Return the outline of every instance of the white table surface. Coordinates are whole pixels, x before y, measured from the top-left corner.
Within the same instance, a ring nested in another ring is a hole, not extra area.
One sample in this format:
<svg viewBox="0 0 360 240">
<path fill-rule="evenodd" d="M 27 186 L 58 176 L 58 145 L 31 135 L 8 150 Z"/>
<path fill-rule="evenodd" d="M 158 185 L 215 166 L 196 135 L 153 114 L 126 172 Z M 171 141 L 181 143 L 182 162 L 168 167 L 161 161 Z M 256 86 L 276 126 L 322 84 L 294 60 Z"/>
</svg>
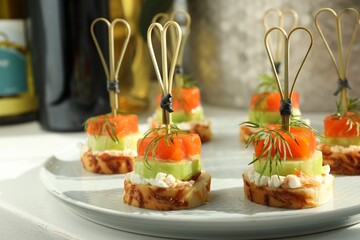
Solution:
<svg viewBox="0 0 360 240">
<path fill-rule="evenodd" d="M 37 240 L 48 239 L 84 239 L 89 240 L 94 239 L 158 239 L 154 237 L 134 234 L 113 229 L 91 222 L 77 215 L 47 192 L 39 178 L 39 171 L 42 164 L 49 156 L 68 145 L 86 137 L 84 133 L 63 133 L 44 131 L 36 121 L 28 123 L 4 126 L 0 126 L 0 240 L 17 239 Z M 295 237 L 287 239 L 322 239 L 326 240 L 339 239 L 360 239 L 360 223 L 352 226 L 316 234 Z M 231 118 L 239 122 L 245 119 L 246 113 L 238 110 L 215 107 L 208 107 L 205 114 L 210 118 L 219 115 Z M 326 114 L 302 114 L 306 117 L 317 116 Z M 145 116 L 141 116 L 141 123 L 144 123 Z"/>
</svg>

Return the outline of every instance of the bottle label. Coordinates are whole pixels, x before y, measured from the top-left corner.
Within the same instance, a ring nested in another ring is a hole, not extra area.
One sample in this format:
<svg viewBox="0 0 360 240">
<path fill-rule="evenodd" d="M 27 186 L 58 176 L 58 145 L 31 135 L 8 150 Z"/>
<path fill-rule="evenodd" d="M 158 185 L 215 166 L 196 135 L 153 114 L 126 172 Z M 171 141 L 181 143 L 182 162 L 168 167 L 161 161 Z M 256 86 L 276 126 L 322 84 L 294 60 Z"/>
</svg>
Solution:
<svg viewBox="0 0 360 240">
<path fill-rule="evenodd" d="M 7 96 L 16 95 L 20 93 L 26 92 L 28 89 L 27 83 L 26 66 L 26 59 L 25 30 L 24 32 L 25 23 L 23 20 L 19 20 L 0 20 L 0 96 Z"/>
</svg>

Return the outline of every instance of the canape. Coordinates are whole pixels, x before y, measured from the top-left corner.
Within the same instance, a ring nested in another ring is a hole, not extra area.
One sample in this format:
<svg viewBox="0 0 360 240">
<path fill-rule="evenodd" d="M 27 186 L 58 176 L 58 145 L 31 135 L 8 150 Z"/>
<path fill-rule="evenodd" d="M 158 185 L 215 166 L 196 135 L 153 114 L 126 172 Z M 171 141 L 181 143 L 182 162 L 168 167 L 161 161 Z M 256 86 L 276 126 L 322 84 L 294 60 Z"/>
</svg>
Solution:
<svg viewBox="0 0 360 240">
<path fill-rule="evenodd" d="M 201 148 L 201 140 L 197 134 L 183 134 L 175 125 L 171 125 L 170 133 L 166 133 L 165 127 L 157 129 L 151 129 L 143 138 L 138 141 L 137 147 L 138 155 L 135 160 L 134 172 L 128 173 L 125 178 L 124 185 L 125 193 L 123 199 L 125 203 L 141 208 L 160 210 L 173 210 L 193 208 L 206 203 L 209 199 L 209 195 L 211 180 L 211 176 L 201 169 L 201 160 L 200 156 Z"/>
<path fill-rule="evenodd" d="M 86 121 L 85 128 L 88 136 L 87 143 L 82 146 L 81 153 L 81 161 L 84 168 L 89 172 L 105 174 L 112 174 L 125 173 L 133 171 L 134 159 L 137 154 L 136 150 L 137 146 L 137 140 L 142 136 L 138 127 L 138 119 L 137 115 L 115 115 L 108 114 L 90 118 Z"/>
<path fill-rule="evenodd" d="M 333 184 L 334 180 L 333 176 L 329 174 L 330 168 L 328 165 L 323 166 L 323 160 L 321 151 L 316 150 L 316 138 L 314 132 L 310 127 L 298 120 L 292 120 L 296 121 L 290 129 L 290 131 L 283 130 L 280 125 L 269 125 L 252 136 L 249 140 L 254 142 L 254 157 L 253 164 L 249 166 L 243 174 L 244 190 L 246 198 L 256 203 L 274 207 L 289 208 L 296 208 L 294 209 L 315 207 L 329 201 L 333 196 Z"/>
<path fill-rule="evenodd" d="M 210 141 L 212 137 L 212 134 L 210 121 L 204 118 L 204 112 L 203 108 L 201 104 L 201 99 L 199 87 L 191 86 L 190 87 L 176 88 L 173 89 L 172 108 L 174 111 L 172 114 L 172 119 L 173 123 L 177 125 L 181 129 L 189 133 L 195 133 L 199 135 L 202 142 L 203 143 Z M 162 109 L 158 107 L 153 115 L 149 120 L 150 128 L 155 128 L 161 126 Z M 158 96 L 158 103 L 160 103 L 160 96 Z"/>
<path fill-rule="evenodd" d="M 242 124 L 248 127 L 259 130 L 252 134 L 247 141 L 247 148 L 250 144 L 254 144 L 254 156 L 250 166 L 243 173 L 244 192 L 247 199 L 256 203 L 274 207 L 298 209 L 315 207 L 330 201 L 333 197 L 333 193 L 334 177 L 329 173 L 330 169 L 329 165 L 323 166 L 323 160 L 321 151 L 316 150 L 317 143 L 315 135 L 316 131 L 304 122 L 293 117 L 292 97 L 294 93 L 294 87 L 300 72 L 313 44 L 313 38 L 311 32 L 307 29 L 303 27 L 299 27 L 292 29 L 288 34 L 283 28 L 277 27 L 273 27 L 266 32 L 264 41 L 269 59 L 273 69 L 276 84 L 278 88 L 280 99 L 279 103 L 280 105 L 279 111 L 281 116 L 281 124 L 270 124 L 265 126 L 258 122 L 247 121 Z M 290 37 L 294 31 L 302 31 L 309 36 L 309 45 L 304 58 L 290 87 L 289 84 L 289 46 Z M 285 45 L 285 58 L 284 85 L 281 84 L 270 49 L 268 39 L 272 31 L 277 31 L 283 34 Z"/>
<path fill-rule="evenodd" d="M 322 152 L 324 156 L 324 163 L 330 165 L 331 169 L 331 173 L 335 174 L 356 175 L 360 175 L 360 113 L 356 112 L 347 112 L 343 114 L 328 115 L 324 120 L 324 135 L 318 147 Z"/>
<path fill-rule="evenodd" d="M 201 161 L 200 157 L 201 147 L 201 141 L 199 135 L 184 132 L 173 123 L 172 118 L 173 111 L 172 106 L 172 84 L 177 56 L 179 52 L 181 41 L 181 29 L 178 23 L 171 21 L 167 21 L 163 27 L 158 23 L 152 23 L 149 27 L 147 35 L 149 49 L 152 60 L 157 76 L 162 94 L 160 104 L 161 109 L 160 120 L 162 124 L 158 127 L 151 128 L 146 132 L 144 137 L 137 142 L 137 151 L 138 155 L 135 160 L 135 167 L 133 172 L 127 174 L 124 180 L 124 192 L 123 201 L 128 204 L 136 207 L 157 210 L 175 210 L 192 208 L 206 203 L 209 199 L 211 179 L 210 175 L 201 170 Z M 160 74 L 159 68 L 152 43 L 152 34 L 154 27 L 160 31 L 159 37 L 162 51 L 162 60 L 163 66 L 167 66 L 166 46 L 167 30 L 171 25 L 175 31 L 173 36 L 177 36 L 175 40 L 176 45 L 173 58 L 168 75 L 167 68 L 163 68 L 163 75 Z"/>
<path fill-rule="evenodd" d="M 248 119 L 251 121 L 255 121 L 264 125 L 277 123 L 281 120 L 281 116 L 279 112 L 280 104 L 280 94 L 276 90 L 275 79 L 266 75 L 261 76 L 262 81 L 259 85 L 258 89 L 256 93 L 252 95 L 248 115 Z M 245 143 L 252 134 L 259 130 L 257 129 L 249 128 L 243 124 L 240 128 L 240 140 Z M 299 106 L 299 94 L 295 91 L 292 96 L 292 103 L 293 115 L 299 118 L 301 114 Z M 264 88 L 265 84 L 267 87 Z"/>
<path fill-rule="evenodd" d="M 360 175 L 360 104 L 358 98 L 349 98 L 348 93 L 350 86 L 347 75 L 347 71 L 353 46 L 358 33 L 360 20 L 360 13 L 355 8 L 346 8 L 337 13 L 332 8 L 322 8 L 314 15 L 315 24 L 320 36 L 324 43 L 337 74 L 337 82 L 338 88 L 333 94 L 339 98 L 336 103 L 337 107 L 337 111 L 335 114 L 326 116 L 324 120 L 324 135 L 318 147 L 322 152 L 324 156 L 324 163 L 329 164 L 331 168 L 331 173 L 337 174 L 354 175 Z M 325 13 L 334 18 L 335 27 L 334 27 L 339 57 L 335 58 L 333 52 L 328 43 L 319 23 L 319 16 Z M 343 54 L 345 47 L 343 43 L 348 41 L 343 39 L 341 32 L 341 18 L 347 15 L 352 16 L 349 20 L 355 23 L 348 25 L 354 27 L 349 44 L 346 45 L 347 53 Z"/>
<path fill-rule="evenodd" d="M 121 115 L 119 107 L 119 98 L 118 94 L 120 93 L 118 77 L 120 68 L 128 43 L 130 39 L 131 31 L 130 25 L 123 19 L 115 19 L 111 22 L 104 18 L 97 18 L 91 23 L 90 31 L 104 69 L 107 81 L 107 88 L 109 95 L 111 113 L 89 118 L 85 124 L 85 129 L 88 136 L 87 143 L 82 146 L 81 153 L 81 161 L 84 168 L 90 172 L 105 174 L 111 174 L 126 173 L 133 170 L 134 157 L 136 156 L 136 147 L 137 141 L 141 136 L 138 126 L 138 119 L 137 115 Z M 107 63 L 105 60 L 104 55 L 96 36 L 94 26 L 100 22 L 105 23 L 109 34 L 108 54 L 109 58 Z M 114 26 L 119 24 L 123 25 L 127 31 L 124 33 L 125 39 L 119 54 L 119 59 L 115 62 L 114 53 L 114 39 L 111 38 L 114 36 Z"/>
</svg>

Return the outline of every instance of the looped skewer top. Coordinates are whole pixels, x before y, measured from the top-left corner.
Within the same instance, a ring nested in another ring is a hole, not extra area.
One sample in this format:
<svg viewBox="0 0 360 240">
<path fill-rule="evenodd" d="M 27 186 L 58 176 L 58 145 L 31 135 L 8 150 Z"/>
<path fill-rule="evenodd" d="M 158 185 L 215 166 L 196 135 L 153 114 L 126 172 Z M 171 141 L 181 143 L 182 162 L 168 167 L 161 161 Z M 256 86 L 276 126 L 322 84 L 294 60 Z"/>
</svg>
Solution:
<svg viewBox="0 0 360 240">
<path fill-rule="evenodd" d="M 349 8 L 343 9 L 338 15 L 334 10 L 330 8 L 322 8 L 315 14 L 314 18 L 316 27 L 324 43 L 333 63 L 338 76 L 338 88 L 334 94 L 336 95 L 341 91 L 341 95 L 340 100 L 345 113 L 348 108 L 348 102 L 347 89 L 350 89 L 347 78 L 347 71 L 349 63 L 351 52 L 359 29 L 360 21 L 360 14 L 355 8 Z M 321 29 L 318 18 L 321 14 L 326 12 L 330 13 L 335 19 L 336 23 L 337 50 L 338 52 L 338 60 L 336 61 L 335 57 Z M 343 15 L 348 12 L 353 14 L 355 18 L 355 25 L 347 51 L 344 62 L 343 45 L 343 41 L 341 27 L 341 19 Z"/>
<path fill-rule="evenodd" d="M 284 16 L 288 15 L 293 17 L 292 18 L 292 22 L 289 30 L 291 30 L 297 26 L 298 24 L 298 13 L 293 9 L 287 8 L 282 10 L 275 8 L 271 8 L 264 12 L 262 20 L 265 31 L 269 30 L 268 18 L 272 12 L 273 13 L 277 16 L 277 27 L 279 27 L 283 28 L 284 22 Z M 281 34 L 282 33 L 278 32 L 276 42 L 276 48 L 275 55 L 274 59 L 277 72 L 278 74 L 280 71 L 281 59 L 282 51 L 281 38 Z M 269 44 L 270 48 L 272 51 L 272 47 L 270 41 Z"/>
<path fill-rule="evenodd" d="M 162 123 L 166 126 L 168 130 L 171 123 L 171 117 L 170 112 L 172 112 L 171 105 L 171 95 L 172 85 L 175 69 L 176 64 L 179 52 L 181 43 L 181 31 L 180 27 L 176 22 L 172 21 L 168 21 L 163 26 L 159 23 L 152 23 L 149 27 L 147 33 L 147 38 L 150 54 L 162 94 L 161 106 L 162 108 Z M 168 62 L 167 58 L 168 54 L 167 47 L 167 32 L 170 27 L 173 27 L 175 32 L 177 33 L 177 39 L 174 51 L 172 57 L 168 75 Z M 155 28 L 159 30 L 161 50 L 162 74 L 160 72 L 157 60 L 155 54 L 152 41 L 152 33 Z"/>
<path fill-rule="evenodd" d="M 190 33 L 191 18 L 188 12 L 184 10 L 178 9 L 177 10 L 173 10 L 170 14 L 164 13 L 160 13 L 154 16 L 152 20 L 153 23 L 157 22 L 161 24 L 165 21 L 173 21 L 177 22 L 181 27 L 182 31 L 182 39 L 179 51 L 177 60 L 176 61 L 176 69 L 175 74 L 178 75 L 182 76 L 183 74 L 183 60 L 184 52 L 187 40 Z M 169 61 L 172 57 L 173 52 L 176 48 L 177 41 L 176 38 L 176 32 L 172 29 L 170 29 L 170 38 L 171 44 L 170 51 L 168 51 L 168 53 Z M 183 25 L 180 25 L 181 23 L 177 21 L 176 21 L 176 17 L 180 15 L 184 15 L 182 16 L 186 19 Z M 183 84 L 178 81 L 177 81 L 176 85 L 180 85 L 179 88 L 181 88 Z M 157 37 L 159 38 L 159 36 L 157 33 Z"/>
<path fill-rule="evenodd" d="M 167 22 L 170 21 L 170 15 L 167 13 L 157 13 L 152 19 L 152 23 L 158 23 L 162 25 L 163 25 Z M 154 33 L 158 41 L 160 42 L 161 40 L 160 32 L 158 31 Z M 170 62 L 172 58 L 171 54 L 171 51 L 168 51 L 167 57 L 168 55 L 168 59 Z"/>
<path fill-rule="evenodd" d="M 184 52 L 185 47 L 189 34 L 190 34 L 191 18 L 188 12 L 184 10 L 175 10 L 171 13 L 170 18 L 170 20 L 175 21 L 176 16 L 181 15 L 183 15 L 185 18 L 185 25 L 182 26 L 183 32 L 182 30 L 183 36 L 182 34 L 182 39 L 180 47 L 179 54 L 177 61 L 177 66 L 182 69 Z M 175 36 L 174 34 L 175 34 L 172 30 L 171 34 L 172 44 L 172 48 L 173 50 L 176 45 Z"/>
<path fill-rule="evenodd" d="M 93 39 L 99 55 L 107 78 L 107 88 L 109 92 L 110 103 L 113 115 L 115 116 L 119 108 L 118 103 L 118 93 L 120 92 L 119 85 L 118 77 L 120 69 L 121 64 L 125 54 L 126 49 L 130 39 L 131 31 L 129 24 L 123 19 L 116 19 L 110 23 L 107 19 L 103 18 L 97 18 L 92 22 L 91 27 L 91 34 Z M 94 31 L 95 25 L 99 22 L 104 22 L 108 29 L 108 39 L 109 57 L 108 66 L 104 57 L 103 51 L 101 49 Z M 115 62 L 114 45 L 114 29 L 116 24 L 123 24 L 127 30 L 127 34 L 121 49 L 119 59 L 116 65 Z"/>
<path fill-rule="evenodd" d="M 297 27 L 293 29 L 287 34 L 283 28 L 279 27 L 271 27 L 266 33 L 264 39 L 265 48 L 269 58 L 276 81 L 280 93 L 281 103 L 280 112 L 282 119 L 282 129 L 289 130 L 290 117 L 292 113 L 291 100 L 295 85 L 298 78 L 300 72 L 304 64 L 313 45 L 313 38 L 311 32 L 307 29 L 303 27 Z M 290 41 L 292 34 L 297 31 L 303 31 L 308 34 L 310 39 L 310 43 L 305 55 L 296 74 L 292 83 L 290 91 L 289 90 L 289 69 L 290 47 Z M 269 35 L 274 31 L 279 31 L 282 35 L 284 39 L 284 61 L 284 87 L 282 87 L 280 82 L 279 75 L 276 71 L 275 61 L 272 55 L 271 50 L 269 44 Z"/>
</svg>

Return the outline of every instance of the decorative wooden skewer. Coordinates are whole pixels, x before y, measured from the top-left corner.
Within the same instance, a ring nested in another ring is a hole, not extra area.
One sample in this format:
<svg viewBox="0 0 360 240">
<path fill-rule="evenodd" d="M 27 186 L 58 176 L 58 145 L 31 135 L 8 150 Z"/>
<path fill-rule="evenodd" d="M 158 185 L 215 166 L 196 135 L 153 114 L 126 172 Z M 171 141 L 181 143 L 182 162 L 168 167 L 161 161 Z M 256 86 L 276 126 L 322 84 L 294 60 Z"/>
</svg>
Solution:
<svg viewBox="0 0 360 240">
<path fill-rule="evenodd" d="M 174 74 L 176 64 L 181 43 L 181 31 L 180 27 L 176 22 L 172 21 L 168 21 L 163 26 L 159 23 L 152 23 L 149 27 L 147 33 L 147 37 L 150 54 L 162 94 L 161 102 L 160 105 L 162 109 L 162 122 L 166 127 L 168 134 L 170 130 L 170 125 L 172 122 L 170 113 L 174 111 L 171 108 L 172 101 L 172 97 L 171 93 Z M 168 75 L 167 44 L 167 32 L 170 27 L 174 28 L 177 34 L 177 39 L 170 66 Z M 159 29 L 160 35 L 161 52 L 162 70 L 162 75 L 161 75 L 158 64 L 155 54 L 152 41 L 152 33 L 155 28 Z"/>
<path fill-rule="evenodd" d="M 107 87 L 109 94 L 111 110 L 113 115 L 116 116 L 119 109 L 118 98 L 118 94 L 120 93 L 118 76 L 121 64 L 124 57 L 125 52 L 130 39 L 131 31 L 129 24 L 123 19 L 116 19 L 110 23 L 107 19 L 103 18 L 97 18 L 92 22 L 91 27 L 91 32 L 92 36 L 103 66 L 107 79 Z M 95 25 L 100 21 L 105 23 L 108 29 L 108 37 L 109 59 L 109 68 L 105 60 L 104 55 L 100 47 L 96 36 L 94 30 Z M 123 24 L 127 30 L 127 34 L 121 49 L 119 59 L 116 65 L 115 63 L 114 44 L 114 29 L 116 24 Z"/>
<path fill-rule="evenodd" d="M 340 100 L 341 107 L 343 112 L 346 113 L 348 110 L 348 93 L 347 89 L 350 89 L 347 78 L 347 71 L 350 57 L 352 49 L 354 43 L 359 29 L 360 21 L 360 14 L 355 8 L 349 8 L 343 9 L 338 15 L 334 10 L 330 8 L 322 8 L 316 13 L 314 18 L 316 27 L 324 43 L 333 63 L 337 73 L 338 77 L 338 84 L 339 86 L 334 95 L 336 95 L 340 92 L 341 93 Z M 336 32 L 337 42 L 338 58 L 337 62 L 332 51 L 323 33 L 319 24 L 319 16 L 326 12 L 330 13 L 336 20 Z M 348 47 L 344 63 L 343 47 L 343 43 L 341 28 L 341 19 L 343 15 L 348 12 L 354 15 L 356 20 L 350 43 Z"/>
<path fill-rule="evenodd" d="M 275 75 L 276 83 L 280 93 L 281 101 L 280 113 L 282 118 L 282 129 L 289 131 L 290 127 L 290 117 L 292 114 L 291 98 L 293 93 L 294 87 L 297 80 L 299 74 L 312 47 L 313 43 L 313 38 L 311 32 L 307 29 L 303 27 L 297 27 L 293 29 L 287 34 L 283 28 L 279 27 L 271 27 L 266 33 L 264 38 L 264 42 L 265 46 L 272 68 L 274 75 Z M 289 69 L 290 47 L 290 40 L 293 33 L 297 31 L 301 31 L 301 30 L 306 32 L 310 38 L 310 43 L 303 60 L 296 74 L 291 87 L 289 92 Z M 285 53 L 284 57 L 285 61 L 284 70 L 284 88 L 282 88 L 278 73 L 277 74 L 276 68 L 275 61 L 272 55 L 269 44 L 269 36 L 271 32 L 275 31 L 275 30 L 279 31 L 282 35 L 284 39 L 284 47 Z"/>
<path fill-rule="evenodd" d="M 170 21 L 170 15 L 167 13 L 157 13 L 152 19 L 152 23 L 158 23 L 162 25 L 163 25 L 167 22 Z M 161 39 L 160 32 L 158 31 L 156 31 L 155 34 L 156 37 L 158 42 L 160 43 Z M 172 52 L 170 51 L 169 50 L 167 54 L 168 58 L 168 61 L 171 61 L 172 57 Z"/>
<path fill-rule="evenodd" d="M 155 22 L 161 23 L 165 21 L 173 21 L 177 22 L 180 27 L 180 23 L 175 20 L 177 16 L 182 15 L 185 19 L 184 25 L 181 25 L 182 33 L 182 39 L 178 56 L 175 69 L 175 78 L 176 84 L 178 88 L 182 88 L 183 84 L 183 60 L 184 52 L 187 40 L 190 33 L 191 17 L 187 11 L 178 9 L 173 11 L 169 14 L 165 13 L 160 13 L 154 16 L 152 20 L 153 24 Z M 176 48 L 177 42 L 176 32 L 172 29 L 170 29 L 170 34 L 171 46 L 168 50 L 169 60 L 171 57 Z M 159 39 L 159 35 L 158 36 Z"/>
<path fill-rule="evenodd" d="M 269 30 L 269 28 L 268 19 L 271 13 L 274 13 L 277 17 L 277 27 L 279 27 L 283 28 L 284 22 L 284 16 L 288 15 L 292 16 L 292 22 L 289 30 L 291 30 L 297 26 L 298 24 L 298 13 L 293 9 L 287 8 L 282 10 L 275 8 L 271 8 L 264 12 L 262 20 L 265 31 L 265 32 Z M 280 69 L 282 51 L 281 36 L 281 32 L 278 32 L 276 42 L 276 49 L 274 59 L 277 72 L 279 75 Z M 269 42 L 270 49 L 272 49 L 271 44 L 271 42 Z"/>
</svg>

